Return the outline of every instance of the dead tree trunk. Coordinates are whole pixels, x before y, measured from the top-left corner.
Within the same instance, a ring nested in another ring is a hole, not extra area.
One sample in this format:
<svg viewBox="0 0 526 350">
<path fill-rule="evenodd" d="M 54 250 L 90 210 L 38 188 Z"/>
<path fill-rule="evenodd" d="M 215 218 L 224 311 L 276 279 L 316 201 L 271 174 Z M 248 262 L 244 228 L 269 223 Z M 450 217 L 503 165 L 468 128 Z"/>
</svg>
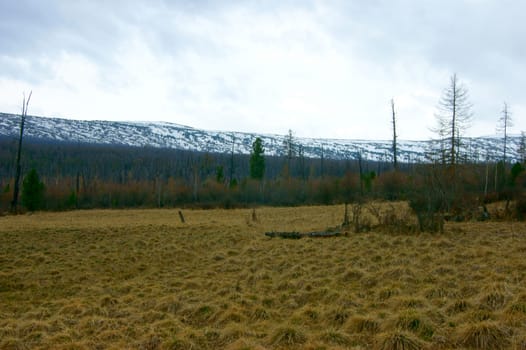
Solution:
<svg viewBox="0 0 526 350">
<path fill-rule="evenodd" d="M 344 217 L 342 225 L 342 227 L 346 228 L 349 227 L 350 223 L 349 216 L 348 207 L 348 203 L 346 200 L 345 204 L 345 208 Z"/>
<path fill-rule="evenodd" d="M 397 158 L 398 154 L 397 143 L 396 122 L 396 117 L 395 110 L 394 99 L 391 99 L 392 114 L 392 118 L 393 138 L 392 148 L 393 154 L 393 165 L 395 170 L 398 170 L 398 163 Z"/>
<path fill-rule="evenodd" d="M 15 172 L 15 180 L 14 185 L 13 198 L 11 204 L 11 213 L 17 213 L 18 206 L 19 184 L 21 172 L 21 156 L 23 136 L 25 121 L 27 114 L 27 110 L 28 106 L 32 93 L 31 91 L 26 101 L 25 94 L 24 94 L 22 106 L 22 111 L 19 137 L 17 154 Z"/>
</svg>

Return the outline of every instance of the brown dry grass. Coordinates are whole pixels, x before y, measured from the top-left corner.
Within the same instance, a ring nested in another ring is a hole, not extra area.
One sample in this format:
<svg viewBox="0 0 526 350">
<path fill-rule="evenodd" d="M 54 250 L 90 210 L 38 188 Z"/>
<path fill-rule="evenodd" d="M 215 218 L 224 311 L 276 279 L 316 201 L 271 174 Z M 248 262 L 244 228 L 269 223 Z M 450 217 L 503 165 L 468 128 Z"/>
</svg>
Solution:
<svg viewBox="0 0 526 350">
<path fill-rule="evenodd" d="M 0 217 L 0 349 L 56 348 L 95 349 L 112 348 L 163 349 L 407 349 L 524 348 L 526 336 L 526 225 L 518 223 L 482 223 L 448 224 L 443 235 L 404 235 L 375 232 L 351 234 L 347 237 L 288 240 L 264 237 L 264 231 L 315 231 L 338 225 L 343 220 L 343 206 L 257 209 L 257 221 L 252 221 L 252 210 L 185 210 L 186 224 L 180 223 L 176 210 L 83 211 L 64 213 L 42 213 L 13 217 Z"/>
</svg>

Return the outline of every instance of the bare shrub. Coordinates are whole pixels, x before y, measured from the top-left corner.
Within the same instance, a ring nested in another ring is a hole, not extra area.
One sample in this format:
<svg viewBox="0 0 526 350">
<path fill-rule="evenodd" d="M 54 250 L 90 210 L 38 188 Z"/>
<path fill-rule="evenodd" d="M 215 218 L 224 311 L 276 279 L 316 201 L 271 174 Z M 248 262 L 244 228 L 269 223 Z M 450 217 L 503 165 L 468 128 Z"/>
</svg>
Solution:
<svg viewBox="0 0 526 350">
<path fill-rule="evenodd" d="M 416 229 L 414 217 L 408 208 L 400 206 L 396 207 L 392 204 L 388 204 L 384 203 L 380 204 L 370 203 L 367 208 L 369 212 L 375 219 L 377 223 L 375 229 L 382 232 L 393 234 L 406 234 L 413 233 L 418 230 Z"/>
<path fill-rule="evenodd" d="M 353 205 L 351 210 L 352 214 L 352 218 L 351 221 L 354 232 L 358 233 L 361 232 L 367 232 L 371 230 L 371 225 L 370 221 L 364 214 L 364 204 L 360 202 Z"/>
<path fill-rule="evenodd" d="M 429 194 L 420 193 L 415 195 L 410 199 L 409 204 L 413 210 L 417 217 L 420 231 L 423 232 L 442 233 L 444 225 L 444 216 L 439 212 L 440 206 L 437 199 L 435 199 Z"/>
</svg>

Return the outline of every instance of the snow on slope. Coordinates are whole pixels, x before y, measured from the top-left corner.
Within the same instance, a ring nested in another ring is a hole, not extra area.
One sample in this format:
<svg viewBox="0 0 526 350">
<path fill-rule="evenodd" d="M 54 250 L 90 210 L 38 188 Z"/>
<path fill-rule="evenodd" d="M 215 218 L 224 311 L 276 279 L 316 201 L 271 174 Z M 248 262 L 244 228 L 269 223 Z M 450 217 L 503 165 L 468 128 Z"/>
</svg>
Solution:
<svg viewBox="0 0 526 350">
<path fill-rule="evenodd" d="M 254 140 L 258 136 L 262 138 L 266 155 L 283 155 L 286 136 L 237 132 L 207 131 L 172 123 L 160 122 L 132 122 L 86 121 L 43 117 L 27 116 L 24 135 L 49 140 L 75 142 L 157 147 L 224 153 L 231 152 L 233 141 L 235 153 L 249 154 Z M 385 161 L 391 160 L 391 141 L 348 140 L 330 139 L 294 138 L 294 142 L 301 147 L 305 157 L 319 157 L 323 154 L 324 158 L 339 159 L 356 159 L 360 154 L 363 159 Z M 495 137 L 466 138 L 463 142 L 465 151 L 477 160 L 498 159 L 502 153 L 502 139 Z M 426 154 L 431 148 L 431 141 L 413 141 L 399 140 L 399 162 L 413 162 L 426 161 Z M 20 115 L 0 113 L 0 136 L 17 136 L 19 132 Z M 516 160 L 519 141 L 519 136 L 510 137 L 508 156 Z"/>
</svg>

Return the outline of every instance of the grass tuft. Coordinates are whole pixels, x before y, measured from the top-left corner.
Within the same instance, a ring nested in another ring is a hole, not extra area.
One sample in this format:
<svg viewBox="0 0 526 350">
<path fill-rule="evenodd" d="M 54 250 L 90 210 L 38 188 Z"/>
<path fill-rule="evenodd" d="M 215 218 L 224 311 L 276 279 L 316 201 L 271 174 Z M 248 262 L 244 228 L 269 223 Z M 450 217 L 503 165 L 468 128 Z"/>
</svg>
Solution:
<svg viewBox="0 0 526 350">
<path fill-rule="evenodd" d="M 433 328 L 427 320 L 420 315 L 413 311 L 403 311 L 397 318 L 395 323 L 396 327 L 405 330 L 413 332 L 420 335 L 423 339 L 429 340 L 433 336 L 434 332 Z"/>
<path fill-rule="evenodd" d="M 351 345 L 351 341 L 350 337 L 343 333 L 335 330 L 325 331 L 320 337 L 320 341 L 321 340 L 326 343 L 343 346 L 347 346 Z"/>
<path fill-rule="evenodd" d="M 255 308 L 251 314 L 251 319 L 254 320 L 267 320 L 271 318 L 271 316 L 267 310 L 263 308 Z"/>
<path fill-rule="evenodd" d="M 141 341 L 138 345 L 138 349 L 143 350 L 155 350 L 160 349 L 161 341 L 162 343 L 161 338 L 155 335 L 149 335 L 146 340 Z"/>
<path fill-rule="evenodd" d="M 526 315 L 526 303 L 524 302 L 515 302 L 517 303 L 512 303 L 506 310 L 507 313 L 512 314 Z"/>
<path fill-rule="evenodd" d="M 379 334 L 377 338 L 376 347 L 377 350 L 419 350 L 425 348 L 422 342 L 412 335 L 401 331 L 393 331 L 395 332 L 390 332 Z"/>
<path fill-rule="evenodd" d="M 508 329 L 493 321 L 485 321 L 466 325 L 459 331 L 458 342 L 463 346 L 476 349 L 503 349 L 508 347 L 510 334 Z"/>
<path fill-rule="evenodd" d="M 349 321 L 349 330 L 354 333 L 377 333 L 380 329 L 379 323 L 375 320 L 369 317 L 352 317 Z"/>
<path fill-rule="evenodd" d="M 182 339 L 178 337 L 175 337 L 167 342 L 163 343 L 161 347 L 161 349 L 166 350 L 189 350 L 196 349 L 196 347 L 194 343 L 189 341 L 185 339 Z"/>
<path fill-rule="evenodd" d="M 386 287 L 387 288 L 380 289 L 378 293 L 378 298 L 380 301 L 384 301 L 391 298 L 392 297 L 400 294 L 400 290 L 398 288 L 394 288 Z"/>
<path fill-rule="evenodd" d="M 327 313 L 327 318 L 330 323 L 336 326 L 340 326 L 344 324 L 350 316 L 350 312 L 346 309 L 339 307 L 337 308 L 332 310 Z"/>
<path fill-rule="evenodd" d="M 292 327 L 279 327 L 274 333 L 271 339 L 271 344 L 274 346 L 290 346 L 299 345 L 303 344 L 307 342 L 307 337 L 304 332 L 299 329 Z"/>
<path fill-rule="evenodd" d="M 513 339 L 512 344 L 512 349 L 515 350 L 526 350 L 526 335 L 522 335 L 521 337 L 516 337 L 518 338 Z"/>
<path fill-rule="evenodd" d="M 481 302 L 481 306 L 488 308 L 490 310 L 495 310 L 499 309 L 504 305 L 505 301 L 505 296 L 501 293 L 497 291 L 495 291 L 487 294 L 482 297 Z"/>
<path fill-rule="evenodd" d="M 264 350 L 267 349 L 253 341 L 246 339 L 239 339 L 234 342 L 229 344 L 225 347 L 225 350 Z"/>
<path fill-rule="evenodd" d="M 462 299 L 454 301 L 447 309 L 448 314 L 456 314 L 464 312 L 468 310 L 471 306 L 469 302 L 463 299 Z"/>
</svg>

